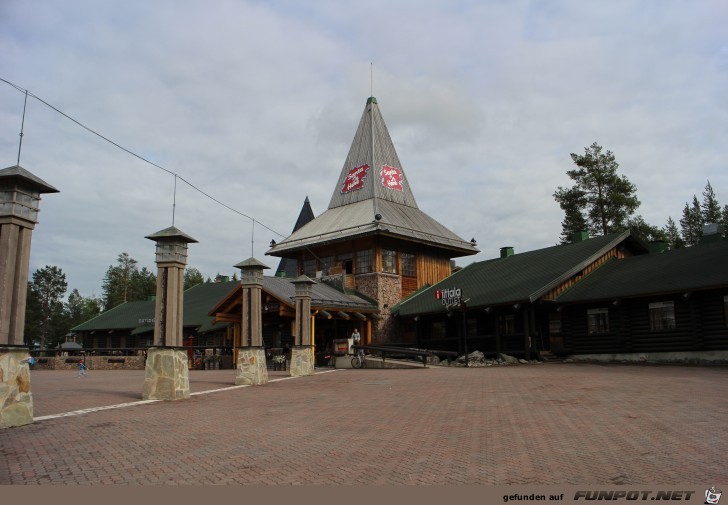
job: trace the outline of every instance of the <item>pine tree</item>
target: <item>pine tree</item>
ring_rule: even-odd
[[[204,278],[201,272],[197,269],[193,267],[186,267],[184,274],[184,291],[198,284],[204,283]]]
[[[632,234],[647,242],[658,241],[668,241],[668,236],[664,229],[647,224],[641,215],[637,215],[637,216],[629,218],[626,223]]]
[[[666,239],[671,249],[679,248],[684,246],[685,244],[681,236],[677,226],[673,219],[669,217],[666,225],[663,229]]]
[[[702,234],[703,216],[700,204],[696,196],[694,194],[692,206],[686,203],[683,212],[683,216],[680,220],[681,231],[681,235],[686,245],[691,246],[696,245]]]
[[[47,266],[32,273],[32,282],[28,283],[29,293],[29,301],[26,305],[26,314],[25,339],[29,342],[39,337],[41,348],[45,348],[47,344],[53,347],[61,340],[67,331],[67,324],[65,319],[63,298],[67,289],[66,277],[60,268],[53,266]]]
[[[702,218],[703,224],[718,224],[722,221],[721,209],[709,180],[703,193],[703,202],[701,208]]]
[[[562,238],[574,230],[565,229],[578,223],[578,213],[582,216],[591,235],[602,235],[626,229],[628,221],[640,204],[636,196],[636,188],[626,177],[617,175],[618,164],[611,150],[602,154],[602,147],[595,142],[586,149],[584,155],[571,154],[572,161],[577,165],[577,169],[567,171],[567,175],[576,183],[570,188],[559,187],[553,196],[566,214],[562,227]]]
[[[108,310],[127,301],[139,301],[148,299],[156,293],[156,275],[145,267],[139,270],[137,266],[137,261],[126,253],[122,253],[118,255],[116,266],[109,266],[105,275],[102,286],[104,310]]]

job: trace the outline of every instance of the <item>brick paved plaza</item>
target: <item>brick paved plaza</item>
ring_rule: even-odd
[[[91,371],[86,379],[67,371],[32,371],[35,423],[0,431],[0,484],[267,484],[522,485],[584,484],[623,485],[691,482],[710,484],[728,482],[727,458],[728,450],[728,367],[698,367],[577,364],[573,363],[463,369],[434,367],[405,370],[318,370],[315,376],[288,379],[287,372],[270,372],[271,383],[255,387],[234,387],[234,370],[190,371],[191,399],[181,401],[140,403],[144,371]],[[99,407],[132,403],[118,408],[94,410]],[[87,409],[83,414],[57,415]]]

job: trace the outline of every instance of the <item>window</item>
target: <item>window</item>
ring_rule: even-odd
[[[670,301],[665,302],[657,302],[649,304],[649,315],[650,329],[654,331],[670,329],[676,328],[675,321],[674,302]]]
[[[588,331],[589,334],[597,334],[610,332],[609,331],[608,309],[606,308],[587,309]]]
[[[316,273],[316,259],[306,259],[303,263],[303,274],[311,278],[315,277]]]
[[[397,273],[396,251],[392,250],[382,249],[382,271],[389,273]]]
[[[503,315],[499,316],[498,320],[499,334],[504,335],[510,335],[515,334],[515,318],[513,314]]]
[[[409,277],[416,277],[415,259],[415,255],[410,253],[401,253],[401,261],[402,275]]]
[[[477,318],[467,318],[466,323],[466,332],[467,336],[472,337],[474,337],[478,335],[477,329],[478,327],[477,322]]]
[[[372,262],[373,254],[371,249],[366,250],[358,251],[356,257],[356,274],[363,274],[372,272]]]
[[[447,326],[446,322],[442,321],[437,321],[432,324],[432,328],[431,338],[436,339],[441,339],[447,337]]]
[[[328,275],[330,270],[333,266],[334,260],[333,256],[328,256],[320,259],[320,269],[323,273],[323,275]]]

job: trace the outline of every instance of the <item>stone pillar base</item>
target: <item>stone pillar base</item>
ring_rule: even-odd
[[[265,351],[264,347],[239,347],[237,357],[237,374],[235,381],[235,385],[259,385],[266,384],[268,380]]]
[[[292,353],[290,367],[290,373],[291,377],[314,375],[314,365],[313,346],[297,346],[292,348]]]
[[[147,355],[143,396],[143,400],[176,400],[190,398],[189,380],[187,363],[188,359],[187,354],[182,350],[150,348]]]
[[[0,428],[5,428],[21,426],[33,423],[33,407],[28,360],[29,356],[27,349],[20,349],[0,348]]]

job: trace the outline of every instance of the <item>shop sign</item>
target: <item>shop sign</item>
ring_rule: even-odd
[[[450,288],[448,289],[441,289],[435,290],[435,299],[441,301],[442,305],[448,306],[451,305],[455,305],[461,303],[462,297],[462,292],[460,288]]]

